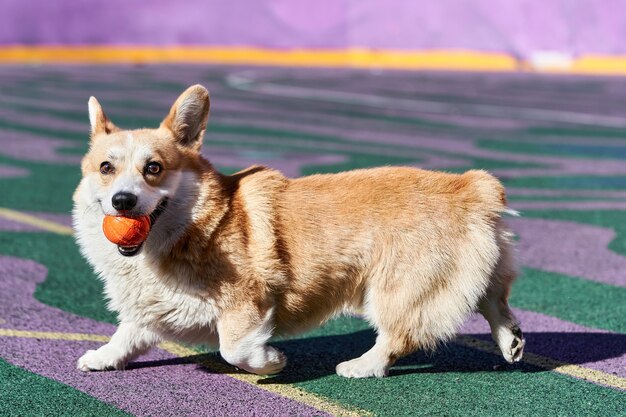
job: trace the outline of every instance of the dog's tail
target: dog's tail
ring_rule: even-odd
[[[477,197],[477,201],[484,205],[486,209],[498,217],[504,214],[515,216],[519,216],[518,212],[508,207],[505,189],[501,182],[489,172],[482,170],[471,170],[462,175],[472,184],[472,189]]]

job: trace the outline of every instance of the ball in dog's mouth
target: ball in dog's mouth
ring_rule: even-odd
[[[168,202],[168,198],[164,198],[158,205],[156,209],[148,216],[149,220],[149,226],[146,231],[141,242],[135,245],[125,245],[119,244],[117,245],[119,253],[124,256],[131,257],[137,255],[143,247],[143,244],[147,238],[147,234],[160,216],[165,210],[167,206]]]

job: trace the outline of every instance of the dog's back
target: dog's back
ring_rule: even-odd
[[[286,330],[317,324],[338,311],[361,311],[369,315],[368,306],[375,302],[398,305],[404,318],[409,307],[397,302],[406,297],[409,304],[420,305],[419,315],[423,325],[406,324],[411,327],[432,327],[423,320],[430,315],[424,306],[431,303],[455,317],[451,326],[438,325],[440,332],[432,337],[421,334],[419,346],[433,346],[435,341],[452,335],[469,310],[475,309],[478,299],[489,283],[489,277],[500,257],[498,231],[500,214],[506,209],[503,188],[497,180],[483,171],[471,171],[462,175],[430,172],[411,168],[380,168],[327,175],[319,175],[291,180],[276,190],[274,205],[276,218],[272,219],[286,282],[277,313],[277,328]],[[378,290],[391,297],[395,303],[375,299]],[[440,320],[441,313],[432,314]],[[446,287],[451,292],[439,292]]]

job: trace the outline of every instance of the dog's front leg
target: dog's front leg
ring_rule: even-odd
[[[274,327],[273,322],[273,312],[271,308],[262,313],[256,306],[247,306],[241,309],[224,313],[218,323],[218,328],[220,343],[220,352],[223,358],[232,365],[258,375],[267,375],[279,373],[286,365],[286,357],[278,350],[266,344],[272,336]]]
[[[122,322],[108,343],[95,350],[88,350],[78,361],[77,366],[80,371],[97,371],[113,369],[119,370],[123,369],[129,361],[146,352],[159,341],[159,337],[151,331],[134,323],[128,322]]]

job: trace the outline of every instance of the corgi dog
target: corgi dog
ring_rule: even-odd
[[[88,103],[91,131],[90,148],[82,162],[82,179],[74,195],[73,226],[80,251],[103,281],[109,308],[118,314],[119,326],[109,342],[96,350],[88,350],[76,363],[81,371],[119,369],[164,339],[218,346],[223,359],[236,367],[259,375],[279,373],[287,363],[284,355],[268,343],[273,335],[300,332],[322,324],[338,314],[358,314],[378,332],[374,346],[360,357],[336,365],[336,373],[348,378],[383,377],[398,358],[420,349],[431,349],[452,338],[469,315],[478,310],[490,324],[492,335],[507,362],[520,361],[525,343],[519,324],[508,305],[509,290],[516,276],[511,233],[501,217],[507,210],[504,188],[498,180],[484,171],[472,170],[460,175],[404,167],[384,167],[290,179],[272,169],[256,165],[230,176],[219,173],[200,153],[210,106],[209,94],[205,88],[196,84],[182,93],[157,129],[121,130],[111,122],[93,96]],[[136,246],[118,246],[106,240],[102,228],[104,215],[150,216],[153,224],[145,242]]]

